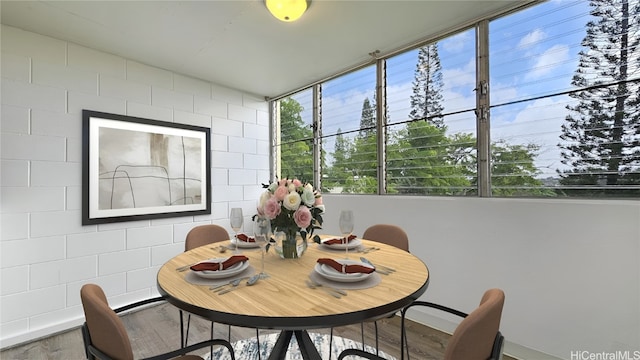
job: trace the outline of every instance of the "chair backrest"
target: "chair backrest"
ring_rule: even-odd
[[[186,251],[205,245],[230,239],[228,232],[221,226],[213,224],[206,225],[202,225],[192,228],[186,236],[185,245],[185,251]]]
[[[389,224],[377,224],[367,228],[362,236],[363,239],[371,240],[391,245],[406,251],[409,252],[409,241],[406,232],[398,226]]]
[[[116,313],[110,308],[103,290],[98,285],[92,284],[84,284],[81,289],[81,298],[91,343],[96,348],[110,357],[114,359],[128,360],[133,359],[133,353],[130,341],[123,323]]]
[[[486,360],[491,358],[494,342],[498,334],[505,297],[504,292],[499,289],[490,289],[485,292],[480,303],[479,307],[472,312],[458,325],[448,343],[445,351],[444,360]]]

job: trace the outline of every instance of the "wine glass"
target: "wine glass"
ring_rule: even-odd
[[[235,245],[234,252],[237,252],[238,248],[238,240],[237,235],[238,233],[242,228],[243,223],[243,219],[242,208],[231,208],[230,213],[230,224],[235,233],[235,239],[234,243]]]
[[[264,262],[265,250],[266,246],[269,242],[271,237],[271,227],[270,220],[265,217],[255,216],[253,224],[255,242],[260,246],[261,250],[261,271],[259,275],[262,280],[270,276],[264,272]]]
[[[343,239],[345,246],[345,255],[348,260],[348,251],[349,245],[348,247],[349,236],[352,234],[354,226],[354,216],[352,210],[343,210],[340,212],[339,225],[340,229]]]

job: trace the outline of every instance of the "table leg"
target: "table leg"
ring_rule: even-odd
[[[284,360],[293,332],[289,330],[281,332],[269,356],[268,360]]]
[[[307,331],[301,330],[294,331],[296,338],[298,344],[302,355],[304,360],[322,360],[320,355],[312,340],[311,340]]]
[[[295,334],[296,339],[302,356],[304,360],[322,360],[320,355],[316,348],[307,331],[301,330],[290,331],[292,330],[286,330],[281,332],[269,356],[268,360],[284,360],[292,337]]]

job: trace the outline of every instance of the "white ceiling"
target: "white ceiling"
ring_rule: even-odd
[[[526,2],[501,0],[444,1],[314,0],[306,14],[297,22],[285,23],[272,18],[261,0],[207,1],[1,1],[1,23],[33,32],[72,42],[137,61],[261,96],[273,97],[291,91],[371,60],[369,53],[378,50],[383,55],[428,37]]]

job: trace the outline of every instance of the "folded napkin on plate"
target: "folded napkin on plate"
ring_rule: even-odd
[[[251,236],[245,235],[247,234],[239,233],[241,234],[237,234],[236,238],[241,241],[246,242],[255,242],[255,238]]]
[[[227,269],[232,266],[238,263],[243,262],[248,260],[247,256],[241,255],[234,255],[220,263],[216,262],[205,261],[194,265],[190,267],[191,270],[196,271],[215,271]]]
[[[342,237],[338,237],[340,238],[332,238],[322,241],[322,244],[329,245],[339,244],[343,244],[344,242],[344,238]],[[349,242],[357,238],[357,236],[355,235],[350,235],[348,238],[347,242]]]
[[[343,264],[335,260],[328,258],[319,258],[317,261],[318,263],[327,265],[333,267],[337,271],[343,273],[371,273],[376,270],[374,268],[357,264]]]

